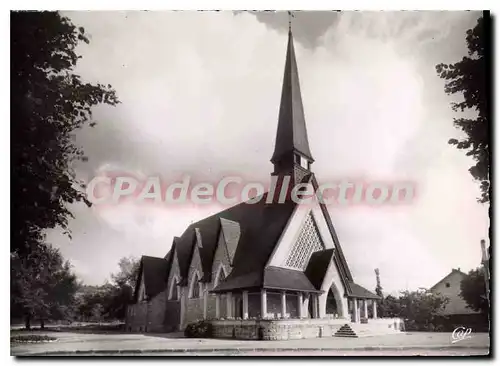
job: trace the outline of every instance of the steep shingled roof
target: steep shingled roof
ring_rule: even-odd
[[[264,268],[296,206],[294,202],[289,200],[284,203],[266,203],[266,193],[258,203],[248,204],[244,202],[202,220],[191,224],[180,238],[174,238],[173,246],[165,258],[143,257],[142,264],[147,272],[145,279],[148,297],[158,293],[165,289],[168,272],[173,259],[172,253],[176,252],[182,279],[181,283],[186,284],[189,267],[196,240],[196,228],[200,233],[203,246],[199,248],[204,274],[204,281],[211,282],[211,272],[213,259],[221,230],[223,230],[229,249],[233,248],[232,259],[233,269],[227,278],[215,288],[213,292],[250,288],[277,288],[310,292],[319,292],[329,264],[333,257],[346,289],[346,295],[350,297],[369,298],[379,298],[375,294],[356,284],[346,276],[346,272],[350,274],[347,264],[341,255],[338,239],[334,237],[335,247],[313,253],[305,272],[291,270],[275,267]],[[328,215],[329,228],[333,231],[333,226]]]
[[[289,201],[282,203],[265,203],[267,194],[264,194],[262,199],[258,203],[252,204],[243,203],[233,207],[216,215],[217,217],[233,221],[239,223],[240,233],[240,237],[234,254],[233,263],[233,270],[223,283],[219,285],[218,289],[226,288],[231,285],[233,289],[256,286],[259,287],[263,284],[263,274],[264,268],[296,206],[295,202]]]
[[[277,267],[267,267],[264,272],[264,280],[263,287],[267,289],[275,289],[295,291],[314,292],[320,292],[310,281],[304,272],[300,271]]]
[[[220,220],[222,231],[224,238],[231,265],[233,265],[234,256],[241,236],[241,229],[239,223],[234,221],[222,218]]]
[[[140,263],[139,274],[137,284],[141,283],[142,276],[144,276],[144,283],[146,295],[148,298],[152,298],[165,289],[167,285],[167,279],[169,267],[169,262],[167,259],[148,256],[142,256]],[[134,297],[136,299],[139,286],[136,286]]]
[[[348,296],[349,297],[363,298],[370,299],[382,299],[377,295],[368,290],[361,286],[353,282],[350,282],[350,288],[351,290]]]
[[[284,155],[291,152],[299,152],[314,162],[309,146],[303,107],[300,89],[300,85],[298,71],[293,42],[293,38],[291,30],[288,35],[288,42],[282,90],[277,133],[276,138],[275,149],[271,160],[273,163],[277,161]]]

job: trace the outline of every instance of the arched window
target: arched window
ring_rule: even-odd
[[[221,263],[216,273],[216,276],[214,282],[214,288],[224,281],[226,277],[226,273],[224,268],[222,264]]]
[[[174,301],[178,301],[179,299],[179,290],[178,281],[179,283],[177,276],[174,276],[172,280],[172,281],[169,294],[169,300]]]
[[[178,290],[178,286],[174,284],[173,286],[173,290],[171,298],[171,300],[176,301],[180,300],[179,299]]]
[[[337,314],[338,316],[337,301],[335,295],[331,288],[328,291],[326,303],[326,314],[331,314],[333,315]]]
[[[195,272],[191,285],[190,292],[190,298],[196,299],[201,297],[201,287],[202,285],[200,276],[198,272]]]

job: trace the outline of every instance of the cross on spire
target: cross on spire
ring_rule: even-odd
[[[309,171],[310,164],[314,162],[309,146],[306,126],[301,95],[298,71],[293,42],[293,36],[291,30],[291,23],[293,16],[292,12],[288,10],[289,20],[288,44],[287,48],[282,90],[281,100],[278,119],[278,126],[275,144],[275,149],[271,161],[274,165],[275,170],[273,174],[290,173],[298,163],[302,168],[300,169]]]
[[[294,16],[292,12],[293,11],[288,11],[288,15],[289,27],[289,32],[291,32],[292,24],[292,18],[294,18]]]

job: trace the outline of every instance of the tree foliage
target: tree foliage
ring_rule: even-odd
[[[79,320],[88,321],[96,321],[104,319],[111,320],[121,320],[125,319],[127,306],[132,299],[139,268],[140,261],[132,257],[122,257],[118,264],[120,269],[117,273],[110,275],[113,281],[104,285],[91,288],[87,287],[87,291],[83,292],[78,298],[77,312]],[[99,319],[95,315],[100,314]]]
[[[489,310],[489,305],[486,293],[485,279],[484,274],[482,268],[478,268],[470,271],[467,275],[461,282],[460,287],[460,296],[464,299],[467,304],[467,307],[475,311],[479,311],[483,314],[487,314]]]
[[[59,320],[73,315],[74,297],[78,287],[77,278],[72,272],[70,263],[63,258],[59,250],[49,245],[39,245],[36,250],[32,250],[29,255],[21,257],[17,253],[12,255],[11,260],[11,315],[18,318],[23,317],[29,329],[32,318],[42,321],[42,328],[44,320]]]
[[[14,201],[12,207],[11,252],[29,252],[31,248],[43,242],[45,229],[61,226],[68,235],[68,219],[73,217],[66,204],[84,200],[83,183],[76,179],[72,165],[73,161],[86,159],[81,148],[75,145],[73,133],[85,125],[93,126],[92,117],[92,107],[98,104],[116,105],[118,100],[112,87],[108,85],[84,83],[74,71],[79,57],[74,51],[80,42],[90,43],[83,28],[78,28],[57,12],[11,12],[11,154],[12,196]]]
[[[462,112],[469,110],[477,113],[477,118],[454,118],[454,125],[465,133],[466,137],[462,139],[450,139],[448,143],[454,145],[459,149],[467,150],[466,155],[472,157],[476,164],[468,170],[471,174],[480,184],[482,194],[478,200],[483,203],[489,202],[490,176],[489,178],[490,160],[489,137],[490,123],[488,112],[490,102],[487,87],[487,57],[486,52],[488,45],[486,41],[485,26],[489,20],[489,15],[479,18],[475,27],[467,31],[466,40],[469,55],[454,64],[440,64],[435,67],[440,77],[446,80],[445,89],[446,94],[454,94],[459,93],[463,95],[463,101],[452,103],[452,110]]]
[[[115,274],[111,275],[113,282],[118,286],[128,285],[132,288],[135,288],[139,270],[140,260],[134,257],[124,257],[119,260],[118,266],[119,264],[120,271]]]
[[[439,312],[444,309],[448,301],[448,297],[426,291],[404,291],[397,297],[390,295],[384,298],[384,317],[396,317],[404,319],[406,330],[434,330],[436,322],[436,318],[439,317]]]
[[[444,309],[449,300],[448,298],[442,295],[433,293],[426,291],[404,291],[399,299],[400,309],[400,315],[405,321],[406,330],[433,330],[436,323],[436,319],[439,315],[439,312]]]

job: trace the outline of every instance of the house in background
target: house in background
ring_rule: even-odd
[[[460,295],[461,292],[460,287],[462,279],[468,276],[458,268],[453,270],[447,275],[430,288],[430,292],[443,295],[447,297],[449,301],[445,307],[440,313],[442,317],[442,325],[447,330],[452,330],[459,326],[470,327],[474,331],[484,330],[484,327],[488,325],[482,314],[467,307],[467,303]]]

